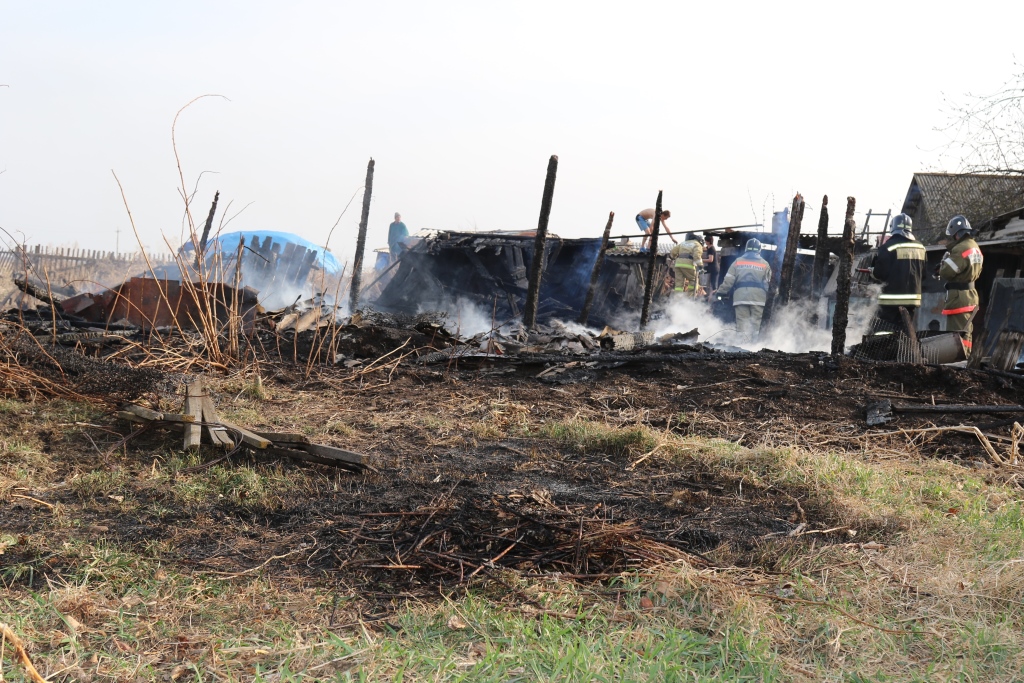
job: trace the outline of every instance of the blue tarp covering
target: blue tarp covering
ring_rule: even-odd
[[[248,230],[221,234],[207,244],[206,254],[210,254],[218,249],[227,256],[233,255],[237,249],[240,238],[244,239],[246,246],[250,245],[254,236],[261,242],[268,237],[279,244],[290,242],[317,252],[316,266],[331,274],[336,274],[341,271],[341,267],[336,258],[330,253],[325,253],[323,247],[292,233],[276,231],[254,231]],[[183,248],[184,252],[192,252],[194,248],[190,241]]]

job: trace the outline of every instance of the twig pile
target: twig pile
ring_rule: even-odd
[[[637,519],[616,519],[601,505],[556,506],[544,492],[523,493],[514,491],[504,496],[495,496],[487,506],[472,500],[453,505],[437,503],[411,511],[377,512],[339,519],[333,529],[343,540],[332,548],[342,567],[405,572],[422,579],[446,576],[449,584],[465,582],[488,570],[506,568],[530,574],[557,573],[566,578],[591,579],[609,578],[631,569],[682,560],[703,567],[708,563],[693,551],[693,544],[668,537],[672,534],[654,535]]]

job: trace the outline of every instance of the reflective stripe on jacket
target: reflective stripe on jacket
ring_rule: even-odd
[[[764,306],[767,298],[767,291],[771,276],[771,267],[759,254],[751,252],[744,252],[731,266],[718,292],[722,297],[733,291],[733,306],[746,305]]]
[[[949,247],[940,264],[939,274],[944,283],[967,284],[975,282],[980,276],[983,265],[983,255],[978,245],[969,235]],[[980,300],[977,290],[972,289],[947,289],[942,315],[954,315],[974,311],[978,306]]]
[[[921,305],[921,286],[927,260],[925,247],[919,242],[903,235],[894,235],[878,249],[872,270],[872,276],[884,283],[882,293],[878,298],[879,305],[917,307]]]
[[[697,240],[686,240],[674,246],[669,253],[670,257],[674,259],[673,266],[677,268],[695,269],[695,265],[701,262],[703,254],[703,244]]]

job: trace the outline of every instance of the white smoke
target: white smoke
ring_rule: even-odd
[[[750,342],[738,338],[734,323],[727,323],[712,314],[710,304],[704,299],[677,295],[666,307],[661,318],[653,322],[650,328],[655,332],[656,338],[666,334],[685,333],[695,328],[700,329],[700,342],[734,346],[753,351],[768,349],[792,353],[831,350],[832,329],[822,326],[827,317],[827,299],[812,302],[801,300],[775,309],[770,326],[762,329],[762,333],[756,341]],[[847,346],[858,343],[869,327],[876,308],[874,300],[852,299],[847,330]],[[814,317],[820,322],[811,324]]]
[[[492,320],[493,312],[466,298],[458,298],[443,309],[449,331],[459,337],[472,337],[478,334],[489,333],[494,325],[501,325],[502,320]],[[418,313],[435,312],[437,308],[428,310],[422,308]]]
[[[819,321],[826,320],[825,299],[816,305],[807,301],[797,301],[775,309],[768,329],[763,329],[759,340],[753,345],[742,345],[746,348],[757,347],[792,353],[816,351],[830,352],[832,343],[832,329],[823,327],[821,323],[815,325],[811,324],[812,315],[816,312]],[[861,338],[868,330],[876,308],[876,303],[861,299],[851,300],[846,336],[847,347],[860,342]]]
[[[575,321],[552,320],[549,325],[552,328],[558,333],[568,335],[583,335],[596,336],[600,334],[600,330],[583,325]]]

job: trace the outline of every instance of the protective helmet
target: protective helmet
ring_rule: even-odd
[[[759,252],[762,248],[762,244],[759,240],[755,238],[750,238],[746,244],[745,251],[755,251]]]
[[[696,233],[692,232],[687,232],[685,236],[685,240],[689,241],[692,240],[696,240],[698,237]]]
[[[912,220],[910,216],[904,213],[900,213],[892,218],[889,230],[891,234],[898,234],[909,235],[912,230]]]
[[[967,218],[961,215],[957,215],[952,218],[947,225],[945,235],[951,237],[955,237],[964,232],[970,232],[972,228]]]

